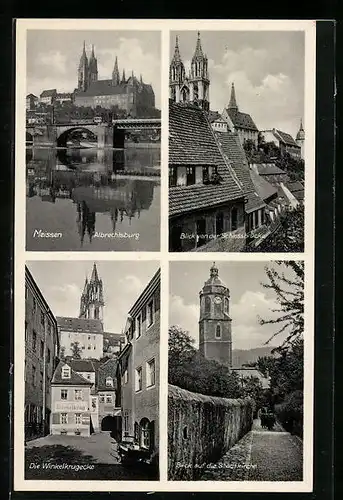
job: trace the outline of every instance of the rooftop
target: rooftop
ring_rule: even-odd
[[[208,185],[198,184],[187,186],[177,186],[169,188],[169,212],[171,216],[224,203],[231,200],[238,200],[244,196],[242,187],[221,151],[214,132],[205,113],[196,105],[171,102],[169,108],[169,166],[216,166],[218,173],[223,179],[221,183],[216,185]]]
[[[79,331],[87,333],[94,333],[92,334],[98,333],[103,334],[103,326],[101,321],[96,319],[77,318],[69,317],[56,317],[57,323],[59,328],[64,331],[68,331],[75,332]]]
[[[72,385],[76,386],[83,385],[91,386],[93,383],[86,379],[74,371],[69,362],[60,361],[55,371],[52,379],[51,384],[62,385]],[[65,366],[69,366],[71,369],[71,378],[62,378],[62,368]]]
[[[52,97],[56,95],[57,91],[56,89],[47,89],[49,90],[44,90],[40,95],[41,99],[43,97]]]
[[[112,81],[111,79],[105,80],[99,80],[91,84],[89,88],[85,91],[79,91],[76,93],[76,97],[81,96],[79,97],[95,96],[116,95],[126,93],[128,85],[132,84],[138,86],[136,87],[141,87],[149,92],[153,92],[152,86],[144,83],[140,83],[136,77],[130,77],[126,83],[121,83],[118,85],[113,85]]]
[[[261,175],[257,174],[254,170],[250,170],[250,173],[251,179],[254,185],[256,190],[261,198],[264,200],[266,200],[271,197],[277,195],[277,188],[264,179]]]
[[[257,126],[255,124],[253,120],[249,114],[238,111],[238,109],[228,108],[226,110],[232,122],[235,127],[240,128],[246,129],[258,132]]]

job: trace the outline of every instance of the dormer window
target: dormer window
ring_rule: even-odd
[[[186,167],[186,184],[187,186],[196,184],[195,183],[195,167]]]
[[[61,371],[62,379],[70,379],[71,377],[71,369],[68,365],[64,365],[62,368],[62,373]]]
[[[107,377],[106,380],[106,386],[109,387],[113,387],[113,378],[111,377]]]

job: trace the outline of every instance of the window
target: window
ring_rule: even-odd
[[[35,297],[33,297],[33,313],[37,312],[36,311],[37,305]]]
[[[204,305],[205,313],[210,313],[211,309],[211,301],[210,297],[206,296],[204,300]]]
[[[102,394],[100,394],[99,397],[99,401],[100,403],[104,403],[105,401],[105,396]]]
[[[36,349],[37,339],[37,335],[35,331],[33,329],[32,340],[32,349],[35,353]]]
[[[142,389],[142,369],[143,368],[139,367],[135,370],[135,376],[136,374],[135,381],[135,388],[136,392],[141,391]]]
[[[153,323],[154,307],[154,303],[153,299],[148,303],[147,308],[147,327],[150,327]]]
[[[229,301],[227,297],[225,297],[224,300],[224,313],[228,314],[229,312]]]
[[[169,186],[172,187],[176,186],[177,184],[177,167],[169,167]]]
[[[186,167],[186,186],[195,184],[195,167]]]
[[[123,377],[124,384],[127,384],[128,382],[128,372],[129,371],[125,370]]]
[[[75,416],[75,424],[77,425],[81,425],[82,423],[82,414],[80,413],[76,413]]]
[[[231,211],[231,231],[233,231],[237,229],[238,225],[238,215],[237,208],[235,207],[233,207]]]
[[[83,399],[82,394],[82,390],[80,389],[75,389],[74,392],[74,398],[77,402],[77,400],[81,400]]]
[[[142,324],[142,316],[140,313],[139,315],[136,319],[136,339],[137,339],[141,336]]]
[[[216,327],[215,337],[218,338],[222,337],[221,336],[221,325],[219,324],[217,324]]]
[[[106,395],[106,403],[112,403],[112,395]]]
[[[62,371],[61,376],[62,374],[62,379],[69,379],[71,376],[71,368],[67,365],[66,365],[62,367]]]
[[[44,312],[41,311],[40,314],[40,318],[41,324],[44,329],[45,326],[45,317]]]
[[[204,183],[205,183],[209,181],[209,168],[208,166],[204,166],[202,169],[203,184]]]
[[[63,424],[68,424],[68,414],[66,413],[61,413],[60,416],[60,423]]]
[[[106,380],[106,386],[111,387],[113,387],[113,378],[111,377],[107,377]]]
[[[146,371],[146,383],[147,387],[151,387],[155,385],[155,359],[151,359],[153,360],[148,361],[146,365],[147,370]]]
[[[40,346],[40,356],[43,360],[44,354],[44,343],[45,342],[41,341]]]
[[[33,364],[32,366],[32,385],[35,386],[36,384],[36,368]]]
[[[60,392],[61,397],[61,400],[67,400],[68,398],[68,390],[66,389],[61,389],[61,394]]]
[[[51,352],[49,348],[47,350],[47,363],[50,363],[51,359]]]
[[[130,412],[126,411],[124,413],[124,436],[128,436],[129,434],[129,413]]]
[[[91,350],[91,347],[93,346],[89,345],[88,346],[88,350]]]
[[[145,418],[141,421],[140,425],[141,433],[141,443],[140,443],[143,448],[150,448],[150,437],[149,420]]]

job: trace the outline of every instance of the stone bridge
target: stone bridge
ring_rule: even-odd
[[[89,131],[97,137],[97,147],[102,148],[106,147],[117,148],[124,148],[125,134],[127,130],[136,131],[150,129],[161,129],[161,119],[122,119],[120,120],[113,120],[112,124],[103,123],[97,124],[92,121],[87,122],[86,120],[65,124],[37,125],[26,125],[26,141],[31,142],[35,145],[42,145],[56,147],[66,147],[68,138],[71,132],[81,131]]]

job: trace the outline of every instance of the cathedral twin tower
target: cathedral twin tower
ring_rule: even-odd
[[[169,78],[170,98],[175,102],[188,102],[196,104],[206,111],[209,111],[210,106],[209,99],[209,88],[210,82],[208,72],[208,58],[203,52],[200,37],[199,31],[195,51],[191,63],[191,68],[187,77],[185,68],[181,58],[178,41],[178,37],[176,37],[176,41],[174,53],[170,66]]]
[[[83,51],[81,56],[79,65],[78,70],[78,91],[86,91],[93,83],[98,81],[98,72],[97,59],[94,52],[94,45],[92,45],[92,49],[90,57],[88,58],[86,52],[85,43],[84,41],[83,47]],[[121,79],[120,76],[118,66],[118,61],[116,56],[112,76],[112,85],[116,86],[126,82],[125,71],[123,71],[123,75]]]

